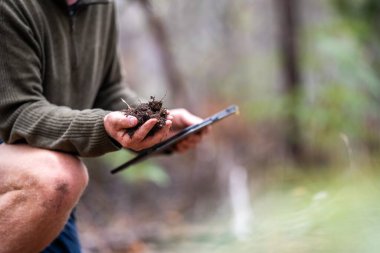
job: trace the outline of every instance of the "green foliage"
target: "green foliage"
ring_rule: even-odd
[[[362,46],[348,24],[340,19],[332,21],[328,27],[324,26],[316,27],[306,32],[303,40],[305,47],[302,56],[304,79],[303,89],[297,92],[298,98],[291,96],[286,97],[273,94],[266,94],[243,105],[242,112],[247,112],[249,117],[254,121],[264,121],[275,122],[283,118],[290,113],[298,120],[306,146],[312,146],[334,155],[337,145],[342,146],[342,142],[339,137],[343,134],[354,140],[363,142],[372,137],[368,134],[371,130],[368,125],[368,119],[378,114],[378,103],[375,98],[379,92],[379,86],[380,80],[366,55]],[[297,105],[291,109],[292,101]]]
[[[380,90],[378,85],[380,73],[380,50],[378,49],[380,44],[380,30],[379,26],[380,22],[380,17],[378,14],[380,10],[380,2],[376,0],[364,0],[360,1],[350,0],[332,0],[333,4],[340,14],[340,22],[331,25],[331,33],[333,29],[339,34],[343,34],[338,30],[343,28],[345,32],[344,37],[350,36],[351,41],[356,41],[356,51],[360,52],[360,56],[353,54],[347,54],[348,56],[353,55],[353,61],[359,60],[363,63],[363,59],[367,64],[356,64],[359,68],[353,73],[358,73],[360,77],[366,77],[371,79],[369,89],[369,96],[377,100],[379,99]]]
[[[327,140],[335,140],[338,138],[331,138],[341,133],[347,134],[350,137],[365,142],[369,138],[368,134],[371,130],[368,125],[368,119],[378,114],[378,104],[375,98],[379,92],[379,80],[377,72],[372,66],[362,45],[357,39],[356,34],[349,29],[349,24],[338,20],[330,25],[329,28],[317,29],[312,33],[307,34],[307,42],[308,48],[311,53],[306,53],[304,60],[307,75],[317,80],[309,90],[309,96],[308,103],[301,109],[300,117],[302,124],[321,145],[325,144],[329,145],[332,143]]]
[[[170,183],[170,179],[167,173],[160,166],[153,162],[154,161],[148,160],[150,161],[145,161],[138,164],[119,173],[125,181],[129,183],[135,183],[150,182],[154,183],[159,186],[164,187]],[[110,153],[101,158],[108,164],[113,167],[119,166],[121,164],[132,158],[131,153],[125,150],[121,150],[121,151]]]
[[[122,173],[123,178],[128,182],[134,183],[139,182],[149,181],[154,183],[158,186],[163,187],[168,186],[169,182],[170,184],[170,179],[166,172],[159,166],[153,163],[146,162],[145,164],[141,164]]]
[[[313,139],[313,142],[326,149],[329,147],[334,148],[338,136],[342,133],[349,135],[351,137],[361,137],[364,120],[364,113],[365,101],[355,89],[348,88],[342,85],[329,85],[320,91],[314,103],[311,103],[300,108],[298,115],[301,125],[305,135]]]
[[[378,0],[331,0],[334,6],[356,32],[360,37],[365,38],[376,36],[378,36],[378,34],[372,32],[377,27],[376,22],[379,21],[380,3]]]
[[[337,10],[341,12],[344,15],[350,18],[366,20],[372,20],[376,18],[377,17],[380,10],[380,2],[376,0],[332,0],[333,3]]]

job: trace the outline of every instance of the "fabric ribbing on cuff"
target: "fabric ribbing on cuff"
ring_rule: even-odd
[[[12,129],[10,136],[9,144],[23,141],[33,146],[72,153],[85,157],[90,157],[99,156],[109,152],[115,151],[119,149],[113,142],[105,130],[103,121],[105,116],[110,112],[99,109],[80,110],[74,110],[64,107],[53,107],[55,106],[41,107],[36,105],[36,109],[31,106],[19,115]]]

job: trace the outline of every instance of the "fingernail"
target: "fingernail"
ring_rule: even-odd
[[[132,116],[128,116],[127,119],[129,123],[129,124],[134,125],[137,123],[137,119],[136,118]]]

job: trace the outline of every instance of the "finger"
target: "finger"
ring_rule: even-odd
[[[157,119],[153,118],[155,119],[150,119],[137,129],[133,136],[131,140],[134,143],[138,143],[144,140],[148,134],[150,132],[157,122]]]
[[[194,134],[189,136],[186,140],[187,142],[192,143],[197,143],[201,141],[202,137],[201,133],[199,134]]]
[[[170,120],[166,120],[165,125],[166,126],[162,129],[162,133],[163,132],[161,137],[159,141],[160,142],[164,140],[169,136],[171,129],[172,125],[172,121]]]
[[[134,150],[138,151],[144,149],[149,148],[160,142],[167,137],[168,133],[169,133],[172,122],[171,121],[167,121],[165,125],[161,130],[157,132],[152,136],[144,138],[142,141],[136,142],[135,138],[133,141],[134,141],[132,145]]]
[[[179,153],[183,153],[187,151],[193,147],[193,146],[186,142],[181,142],[177,144],[176,147],[176,151]]]
[[[168,119],[165,123],[165,126],[157,132],[152,136],[148,138],[145,139],[144,142],[145,145],[149,145],[151,146],[156,144],[166,139],[168,136],[169,135],[172,124],[173,123],[169,120]]]
[[[119,112],[113,112],[106,115],[105,120],[106,123],[112,128],[116,130],[120,130],[122,129],[134,127],[138,122],[137,118],[129,115],[129,116],[126,117],[123,113]]]
[[[200,131],[202,132],[200,132],[202,136],[210,133],[212,129],[212,126],[209,126],[205,127],[205,128]]]
[[[123,113],[119,112],[111,112],[104,117],[104,126],[107,133],[107,134],[118,142],[119,142],[124,148],[127,143],[125,143],[125,139],[123,137],[126,128],[135,126],[137,123],[137,119],[134,117],[126,117]]]
[[[173,128],[177,129],[178,130],[188,126],[196,124],[201,122],[203,120],[202,119],[192,114],[186,110],[184,109],[172,109],[174,110],[170,110],[170,115],[172,115],[174,116],[173,121]]]
[[[204,138],[202,137],[210,133],[212,128],[212,126],[207,126],[203,128],[199,131],[193,134],[192,136],[198,136],[202,138]]]
[[[189,136],[188,137],[177,144],[179,152],[180,151],[186,151],[186,150],[195,148],[201,141],[202,140],[202,136],[198,134],[194,134]]]

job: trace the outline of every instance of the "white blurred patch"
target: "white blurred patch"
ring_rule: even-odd
[[[328,196],[328,192],[324,191],[319,191],[321,192],[317,192],[313,197],[313,200],[316,201],[320,201],[327,198]]]
[[[229,176],[229,189],[231,205],[233,213],[232,226],[233,232],[237,239],[242,240],[247,240],[252,230],[251,225],[253,214],[251,207],[249,189],[247,179],[247,173],[246,169],[240,166],[235,165],[231,170]]]

